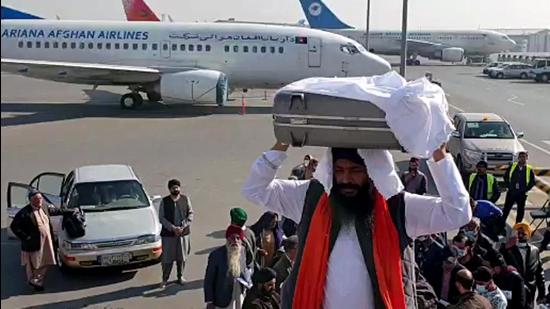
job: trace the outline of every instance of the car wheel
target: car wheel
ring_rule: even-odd
[[[550,75],[548,74],[542,74],[541,79],[541,81],[546,83],[549,82],[550,78]]]
[[[525,73],[521,73],[520,76],[521,79],[527,79],[528,77],[529,76]]]
[[[498,73],[496,77],[499,79],[503,79],[504,78],[504,74],[502,73]]]
[[[414,63],[414,65],[419,66],[421,65],[420,60],[415,60]]]

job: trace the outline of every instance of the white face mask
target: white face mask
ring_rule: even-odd
[[[517,246],[521,248],[527,247],[529,245],[525,242],[518,242]]]
[[[477,284],[476,287],[476,291],[481,294],[482,294],[487,292],[486,286],[485,285],[481,285]]]

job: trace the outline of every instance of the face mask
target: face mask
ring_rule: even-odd
[[[304,160],[304,166],[308,167],[310,162],[310,160]]]
[[[452,249],[455,254],[456,258],[461,258],[465,256],[466,254],[466,249],[460,249],[456,247],[453,246]]]
[[[516,245],[519,247],[527,247],[527,245],[528,245],[526,241],[521,241]]]
[[[468,239],[473,240],[477,239],[478,233],[475,231],[465,231],[464,233],[467,238],[468,236]]]
[[[476,291],[481,294],[482,294],[487,292],[487,290],[485,286],[486,285],[476,285]]]

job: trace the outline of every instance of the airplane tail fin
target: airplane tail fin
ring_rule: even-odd
[[[311,28],[320,29],[347,29],[354,28],[342,22],[321,0],[300,0],[301,5],[308,22]]]
[[[3,6],[1,6],[1,18],[2,20],[7,19],[44,19],[44,18],[34,15],[17,10]]]
[[[122,0],[126,16],[128,21],[161,21],[156,15],[143,0]]]

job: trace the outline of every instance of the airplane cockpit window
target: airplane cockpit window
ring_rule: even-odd
[[[351,43],[348,44],[342,45],[341,44],[340,49],[341,51],[347,54],[351,54],[352,55],[360,53],[359,49],[354,45]]]

